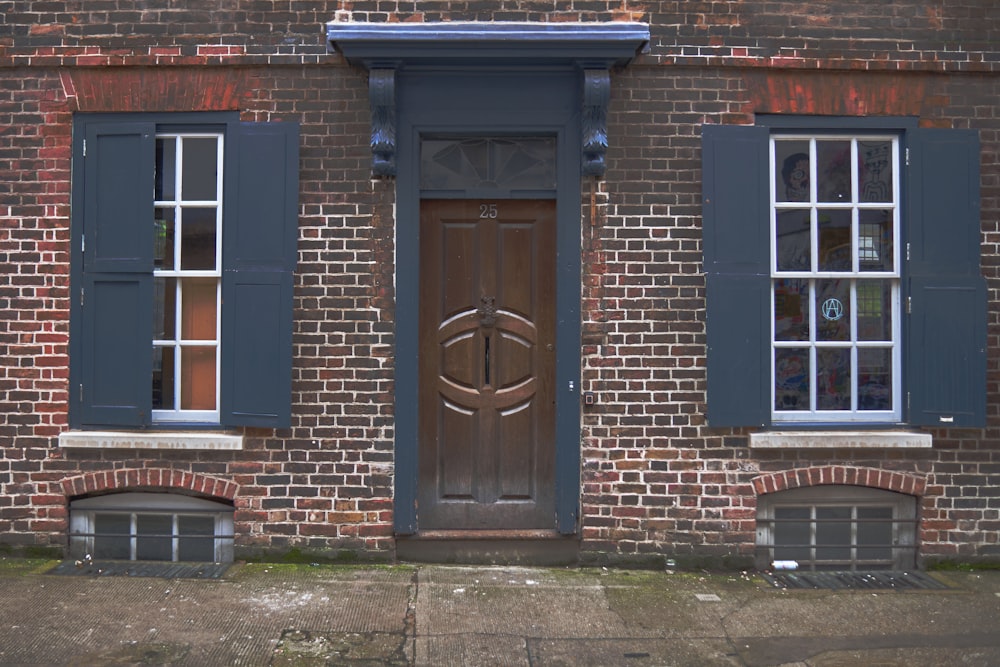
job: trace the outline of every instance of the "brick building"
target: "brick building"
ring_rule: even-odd
[[[168,1],[63,2],[0,2],[0,413],[0,545],[13,550],[48,547],[105,558],[220,560],[295,549],[320,557],[513,558],[656,564],[665,559],[742,566],[794,559],[803,568],[906,568],[937,560],[995,560],[1000,554],[1000,324],[996,316],[1000,273],[1000,18],[989,0],[866,2],[352,2],[219,0],[199,9]]]

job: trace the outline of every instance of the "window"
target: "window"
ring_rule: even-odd
[[[223,138],[220,134],[157,134],[156,141],[154,184],[154,311],[152,401],[154,421],[185,420],[218,422],[219,310],[221,291],[222,186]]]
[[[75,558],[81,559],[88,555],[95,559],[218,562],[231,562],[233,558],[233,507],[205,499],[169,494],[143,493],[120,493],[72,501],[70,511],[70,553]]]
[[[71,426],[75,428],[144,428],[174,425],[287,426],[290,421],[292,278],[296,259],[298,126],[290,123],[240,123],[234,114],[78,115],[74,125],[73,216],[73,277],[75,293],[71,308]]]
[[[981,426],[985,421],[986,292],[979,266],[980,251],[978,135],[974,131],[921,129],[910,119],[762,117],[758,126],[704,126],[703,131],[703,226],[707,333],[708,419],[710,426],[767,426],[771,424]]]
[[[772,337],[772,420],[777,421],[806,421],[837,420],[898,422],[900,418],[900,364],[898,229],[898,141],[896,136],[804,135],[773,135],[770,140]]]
[[[763,496],[758,509],[757,524],[757,566],[763,569],[772,568],[775,561],[793,562],[796,569],[812,571],[831,570],[837,571],[906,569],[915,567],[916,502],[914,497],[885,490],[860,487],[832,485],[793,489]]]

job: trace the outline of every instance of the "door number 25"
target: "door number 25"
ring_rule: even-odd
[[[495,203],[481,203],[479,206],[479,219],[496,219],[498,216],[498,205]]]

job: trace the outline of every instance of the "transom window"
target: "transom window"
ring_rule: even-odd
[[[776,421],[898,421],[901,417],[900,364],[900,296],[898,140],[896,136],[824,136],[774,135],[770,141],[771,180],[772,417]]]
[[[175,134],[157,133],[155,146],[154,201],[155,210],[153,287],[154,306],[152,406],[154,421],[181,420],[219,422],[219,351],[221,287],[222,175],[223,137],[219,134]]]

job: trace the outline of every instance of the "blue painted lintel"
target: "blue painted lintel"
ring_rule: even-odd
[[[586,23],[488,22],[394,23],[363,23],[334,21],[326,24],[328,48],[329,52],[341,52],[351,63],[370,67],[377,63],[398,62],[409,66],[449,64],[518,63],[537,65],[574,64],[593,66],[625,65],[639,54],[648,50],[650,36],[648,24],[631,22]]]

